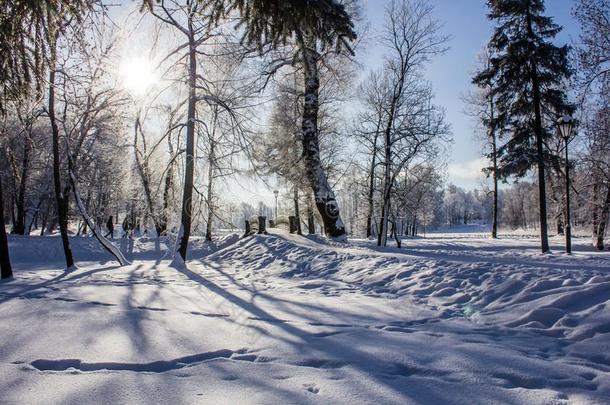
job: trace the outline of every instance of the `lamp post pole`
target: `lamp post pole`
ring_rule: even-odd
[[[571,254],[571,225],[570,202],[570,182],[569,169],[568,150],[568,146],[569,140],[566,136],[565,141],[565,155],[566,189],[566,224],[565,228],[566,246],[566,253]]]
[[[275,201],[275,215],[274,219],[277,220],[278,214],[278,190],[276,190],[274,191]]]
[[[566,253],[571,255],[571,224],[570,201],[570,187],[569,164],[568,146],[574,127],[574,123],[572,118],[568,116],[564,116],[559,119],[557,123],[559,131],[565,142],[565,165],[566,209],[565,227],[566,247]]]

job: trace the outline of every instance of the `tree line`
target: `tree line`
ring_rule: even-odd
[[[582,35],[575,46],[557,45],[554,37],[562,30],[545,12],[543,0],[488,0],[487,5],[493,33],[479,60],[471,94],[465,97],[469,113],[478,123],[489,164],[485,171],[492,181],[491,189],[470,193],[446,184],[446,158],[452,131],[441,106],[435,101],[433,84],[425,77],[430,62],[447,51],[451,39],[426,0],[392,0],[386,7],[382,33],[367,36],[358,1],[144,0],[136,17],[120,28],[110,17],[112,4],[99,0],[46,0],[38,2],[4,2],[0,7],[1,52],[7,56],[0,69],[3,85],[0,101],[2,155],[0,205],[14,235],[60,233],[68,269],[75,264],[68,234],[91,234],[123,264],[127,261],[100,230],[107,221],[134,230],[151,223],[155,235],[175,235],[177,255],[185,261],[191,234],[199,233],[211,240],[215,226],[233,226],[229,211],[239,211],[244,219],[261,208],[228,203],[223,192],[237,175],[280,179],[300,232],[314,232],[317,223],[327,236],[342,239],[349,233],[374,238],[381,247],[392,237],[399,246],[403,235],[416,235],[429,226],[491,220],[494,238],[499,225],[530,227],[536,214],[543,252],[548,250],[549,217],[559,233],[566,225],[564,145],[555,125],[558,117],[570,114],[578,120],[570,165],[576,220],[590,227],[595,246],[603,250],[610,206],[610,183],[607,91],[609,10],[608,0],[579,0],[573,11]],[[161,82],[143,94],[132,94],[119,85],[115,65],[124,43],[133,40],[144,29],[148,54]],[[370,40],[380,44],[384,54],[380,67],[367,73],[360,82],[353,80],[360,68],[355,58]],[[0,240],[3,276],[11,276],[7,237],[2,226]],[[519,181],[510,189],[498,187],[502,181]]]
[[[165,110],[171,118],[162,137],[167,142],[168,162],[165,168],[166,192],[162,210],[155,209],[150,182],[153,170],[150,164],[158,142],[146,144],[144,111],[138,110],[133,124],[135,164],[144,193],[146,215],[153,219],[158,233],[164,231],[174,179],[173,166],[178,166],[183,177],[177,245],[180,258],[185,261],[194,213],[195,171],[198,149],[207,147],[210,191],[214,188],[211,179],[222,174],[221,158],[226,158],[226,147],[217,135],[222,131],[222,137],[237,136],[237,144],[248,148],[245,124],[248,118],[240,102],[259,86],[265,86],[268,80],[255,80],[244,88],[238,72],[226,69],[224,63],[236,67],[254,57],[267,62],[272,70],[258,76],[273,76],[285,65],[297,70],[304,88],[301,128],[304,162],[315,205],[329,235],[339,237],[345,233],[335,198],[321,163],[318,136],[318,97],[320,82],[319,70],[324,53],[351,53],[351,44],[356,38],[353,21],[344,4],[331,0],[306,4],[300,1],[218,0],[211,1],[145,0],[140,12],[151,15],[159,22],[158,43],[171,35],[180,37],[175,48],[167,51],[162,68],[178,82],[170,104],[153,106]],[[121,187],[111,181],[125,175],[111,165],[112,158],[124,154],[123,141],[114,139],[125,120],[125,105],[135,103],[108,80],[109,59],[117,40],[107,19],[109,5],[101,1],[46,0],[39,2],[4,2],[1,9],[2,52],[9,56],[0,73],[3,84],[0,106],[2,113],[4,145],[11,137],[17,146],[9,154],[14,158],[3,172],[12,172],[13,190],[23,190],[7,201],[14,210],[13,232],[26,233],[27,204],[33,163],[44,165],[40,158],[31,159],[31,152],[39,149],[38,140],[51,144],[52,198],[40,198],[40,206],[47,204],[53,208],[54,218],[61,235],[67,269],[75,265],[68,235],[68,215],[75,204],[83,221],[101,242],[122,264],[126,262],[119,251],[98,231],[102,223],[96,215],[107,215],[113,205],[111,192],[119,192]],[[3,278],[12,276],[5,230],[2,226],[0,237]],[[46,186],[49,182],[47,169],[35,173]],[[129,199],[132,208],[142,195],[135,192]],[[285,57],[279,62],[273,55],[285,49]],[[213,200],[208,192],[209,213],[213,215]],[[207,145],[198,144],[199,135],[206,135]],[[111,179],[90,179],[97,174]],[[53,229],[54,224],[44,224],[43,229]],[[142,108],[154,108],[143,103]],[[172,151],[172,136],[176,142]]]

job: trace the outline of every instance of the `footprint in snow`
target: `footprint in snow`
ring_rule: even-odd
[[[159,312],[163,312],[168,311],[168,310],[164,308],[160,308],[143,306],[138,306],[135,308],[142,310],[154,311]]]
[[[320,390],[315,383],[309,383],[307,384],[303,384],[304,388],[308,391],[315,394],[317,394],[321,391]]]

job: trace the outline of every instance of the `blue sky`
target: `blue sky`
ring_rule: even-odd
[[[487,9],[485,0],[431,0],[437,17],[444,25],[444,33],[452,36],[449,51],[444,55],[437,57],[429,66],[427,73],[434,86],[437,103],[445,108],[448,121],[451,125],[454,138],[449,161],[449,181],[467,188],[479,187],[480,183],[477,171],[481,164],[480,155],[481,148],[473,136],[473,126],[472,119],[463,113],[464,107],[460,97],[471,88],[470,79],[478,53],[487,42],[492,32],[492,24],[486,17]],[[558,44],[570,43],[578,38],[578,26],[571,14],[571,10],[575,3],[573,0],[546,0],[546,15],[553,17],[564,29],[557,39]],[[384,9],[389,0],[363,0],[364,11],[371,26],[370,34],[374,35],[383,29]],[[376,66],[383,50],[370,45],[361,59],[367,67]]]

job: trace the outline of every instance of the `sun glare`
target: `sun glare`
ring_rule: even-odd
[[[119,69],[122,86],[136,96],[143,96],[158,79],[155,71],[152,62],[144,58],[130,58],[124,60],[120,65]]]

